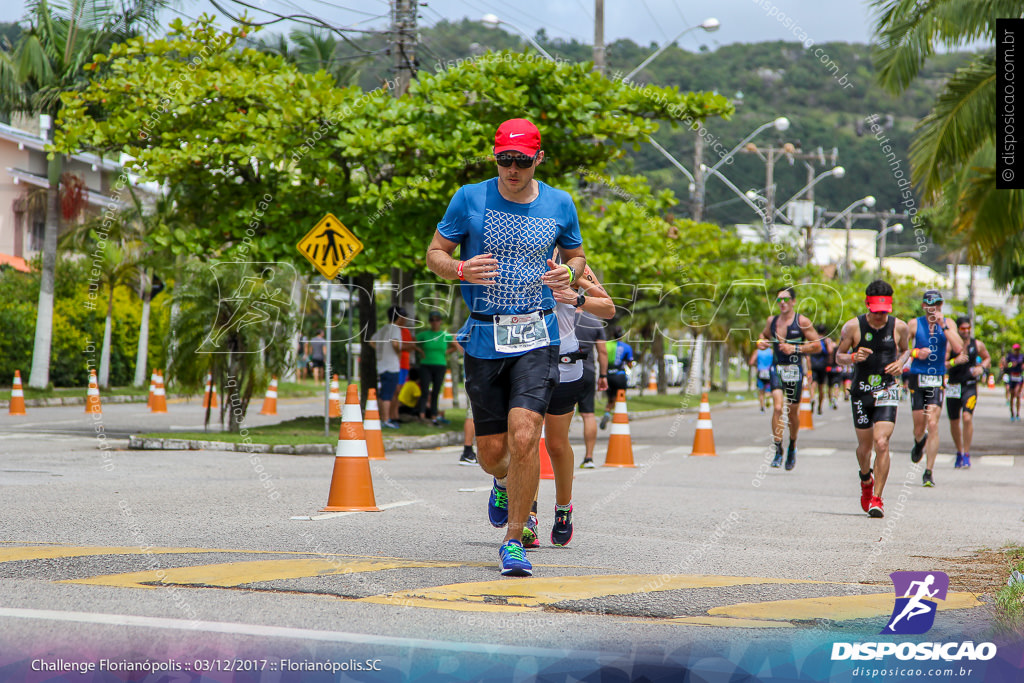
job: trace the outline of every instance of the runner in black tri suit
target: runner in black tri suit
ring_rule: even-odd
[[[779,307],[779,314],[769,318],[757,343],[758,349],[773,347],[774,356],[770,379],[773,400],[772,429],[775,451],[772,467],[780,467],[783,462],[782,442],[784,429],[783,420],[783,404],[788,404],[790,439],[785,465],[786,470],[793,470],[796,460],[796,442],[799,429],[799,411],[804,373],[802,356],[820,353],[821,346],[818,334],[807,317],[796,313],[794,309],[795,291],[794,287],[786,287],[778,291],[776,300]]]
[[[971,322],[968,316],[960,316],[957,320],[957,330],[966,347],[959,355],[950,354],[947,386],[946,391],[946,404],[951,433],[957,449],[955,468],[970,468],[970,449],[973,436],[973,414],[977,399],[977,381],[991,365],[991,358],[983,342],[971,336]]]
[[[907,324],[891,315],[893,289],[886,281],[876,280],[866,287],[866,303],[869,312],[844,323],[836,355],[837,361],[844,365],[853,364],[854,374],[850,392],[857,440],[857,454],[861,484],[861,506],[871,517],[882,518],[884,514],[882,495],[890,467],[889,441],[894,428],[900,395],[899,377],[909,353],[909,334]],[[874,469],[871,458],[872,448],[875,452]]]

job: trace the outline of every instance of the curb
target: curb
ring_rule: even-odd
[[[333,455],[336,451],[336,445],[317,443],[292,445],[284,444],[239,443],[203,440],[140,437],[132,434],[128,440],[128,450],[206,450],[248,453],[266,453],[292,455]],[[443,433],[418,437],[406,437],[384,438],[385,451],[396,451],[435,448],[460,444],[464,438],[462,432],[447,432]]]
[[[131,435],[128,441],[128,450],[208,450],[229,452],[282,454],[291,455],[330,455],[336,452],[336,445],[318,443],[291,445],[286,444],[276,445],[256,443],[238,443],[217,441],[165,438],[154,438]],[[385,451],[397,451],[436,448],[461,444],[465,435],[461,432],[447,432],[434,435],[384,438]],[[700,410],[698,406],[681,410],[673,409],[662,409],[628,414],[629,421],[661,417]],[[715,408],[741,407],[758,404],[754,401],[740,401],[742,402],[717,404]]]
[[[85,397],[73,396],[57,397],[25,399],[25,407],[54,407],[84,405],[86,401]],[[146,403],[148,396],[121,395],[101,396],[101,404]],[[182,395],[167,395],[168,400],[188,399],[193,397]],[[0,400],[0,410],[9,408],[9,400]]]

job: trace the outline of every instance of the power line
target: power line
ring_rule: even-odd
[[[661,22],[660,23],[645,0],[641,0],[642,3],[651,19],[658,28],[667,42],[668,36],[664,29]]]

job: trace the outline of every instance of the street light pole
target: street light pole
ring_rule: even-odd
[[[838,214],[828,223],[824,226],[826,230],[842,218],[846,231],[846,239],[844,261],[844,272],[847,278],[849,278],[851,262],[851,237],[852,225],[854,218],[850,213],[856,208],[862,205],[867,206],[870,210],[875,204],[875,198],[869,195],[852,203]]]
[[[628,81],[656,58],[669,47],[689,32],[697,29],[701,29],[707,32],[714,32],[720,27],[720,23],[717,19],[712,17],[707,19],[700,24],[686,28],[670,41],[665,43],[639,65],[621,79],[624,81]]]
[[[604,0],[595,0],[594,46],[593,51],[594,71],[601,74],[605,74],[605,56],[604,33]]]
[[[495,28],[502,24],[508,26],[514,30],[527,40],[535,49],[547,59],[551,61],[556,61],[553,57],[538,44],[525,30],[514,24],[506,20],[501,19],[494,14],[489,13],[484,15],[481,19],[482,23],[491,28]]]

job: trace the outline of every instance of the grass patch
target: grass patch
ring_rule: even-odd
[[[1024,635],[1024,581],[1017,581],[1010,585],[1003,585],[995,594],[996,611],[996,628],[1001,631],[1020,635]],[[1017,545],[1008,547],[1003,550],[1006,563],[1005,578],[1009,578],[1012,571],[1024,573],[1024,546]]]
[[[143,438],[166,438],[243,443],[247,437],[253,442],[275,445],[294,445],[314,443],[336,444],[341,422],[340,418],[331,419],[327,437],[324,435],[323,416],[308,416],[288,420],[274,425],[249,427],[247,436],[224,432],[164,432],[143,434]],[[431,424],[405,423],[398,430],[383,429],[384,438],[400,436],[423,436],[453,431],[462,432],[465,419],[465,409],[453,410],[446,411],[450,425],[436,426]]]
[[[689,408],[695,408],[699,407],[701,397],[697,395],[683,395],[677,391],[664,395],[645,392],[644,396],[627,396],[628,409],[633,412],[639,412],[651,410],[678,409],[684,404]],[[727,394],[720,391],[709,392],[709,403],[713,405],[720,404],[726,401],[734,402],[744,400],[756,400],[756,392],[738,391],[731,391]],[[601,412],[601,401],[599,400],[598,412]]]

